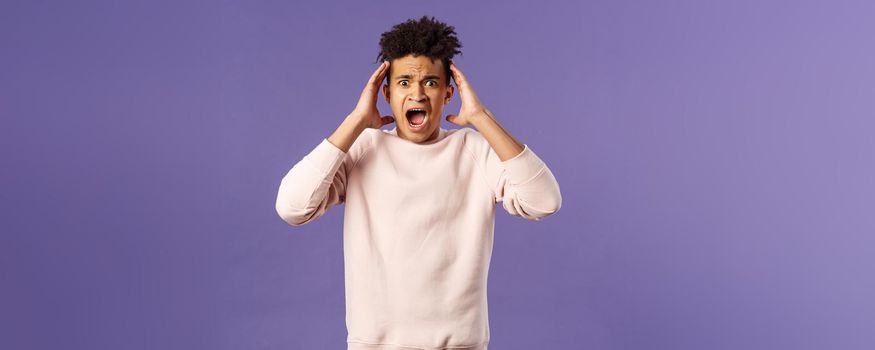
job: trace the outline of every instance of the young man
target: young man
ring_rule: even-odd
[[[345,202],[343,241],[344,245],[347,341],[349,350],[428,349],[485,350],[489,341],[487,301],[487,276],[491,257],[496,202],[501,202],[509,214],[536,221],[558,211],[562,202],[559,186],[551,171],[529,146],[516,141],[498,122],[495,116],[480,102],[467,78],[450,60],[460,46],[452,27],[424,16],[418,21],[410,20],[381,35],[381,65],[371,76],[356,106],[335,131],[290,169],[281,182],[276,203],[277,212],[289,225],[303,225],[320,217],[331,207]],[[452,76],[462,98],[459,114],[446,116],[446,120],[457,125],[477,128],[445,129],[440,126],[443,108],[453,96]],[[382,78],[389,77],[381,90],[394,116],[381,116],[375,105]],[[388,132],[379,128],[394,122],[397,126]]]

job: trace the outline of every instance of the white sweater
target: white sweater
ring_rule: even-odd
[[[303,225],[318,218],[335,205],[345,203],[343,234],[345,273],[346,318],[348,350],[426,349],[485,350],[490,338],[487,307],[487,279],[493,243],[495,204],[500,201],[509,214],[532,220],[539,220],[559,210],[562,201],[558,183],[547,165],[526,145],[521,154],[502,162],[484,137],[473,128],[441,129],[437,139],[422,145],[399,137],[396,130],[365,129],[346,153],[325,139],[291,168],[281,181],[275,207],[281,218],[292,226]]]

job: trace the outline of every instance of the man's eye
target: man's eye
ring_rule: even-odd
[[[400,80],[398,83],[399,85],[406,86],[408,85],[407,80]],[[437,81],[433,80],[430,80],[426,82],[428,83],[433,83],[430,85],[427,86],[437,86]]]

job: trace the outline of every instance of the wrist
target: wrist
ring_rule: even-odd
[[[488,121],[488,119],[492,119],[492,115],[487,109],[483,108],[481,111],[473,114],[469,117],[469,122],[475,126],[479,128],[482,123]]]
[[[365,130],[366,126],[360,119],[352,116],[347,116],[332,134],[328,137],[328,141],[330,142],[345,153],[348,152],[352,145],[361,133]]]
[[[350,114],[344,119],[343,124],[359,133],[363,131],[367,128],[367,123],[366,119],[354,114]]]

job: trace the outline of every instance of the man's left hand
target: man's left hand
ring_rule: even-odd
[[[450,63],[450,69],[457,87],[461,98],[461,106],[458,114],[449,114],[445,117],[447,121],[460,126],[464,126],[475,123],[476,119],[485,116],[488,112],[484,105],[481,103],[466,77],[454,63]]]

